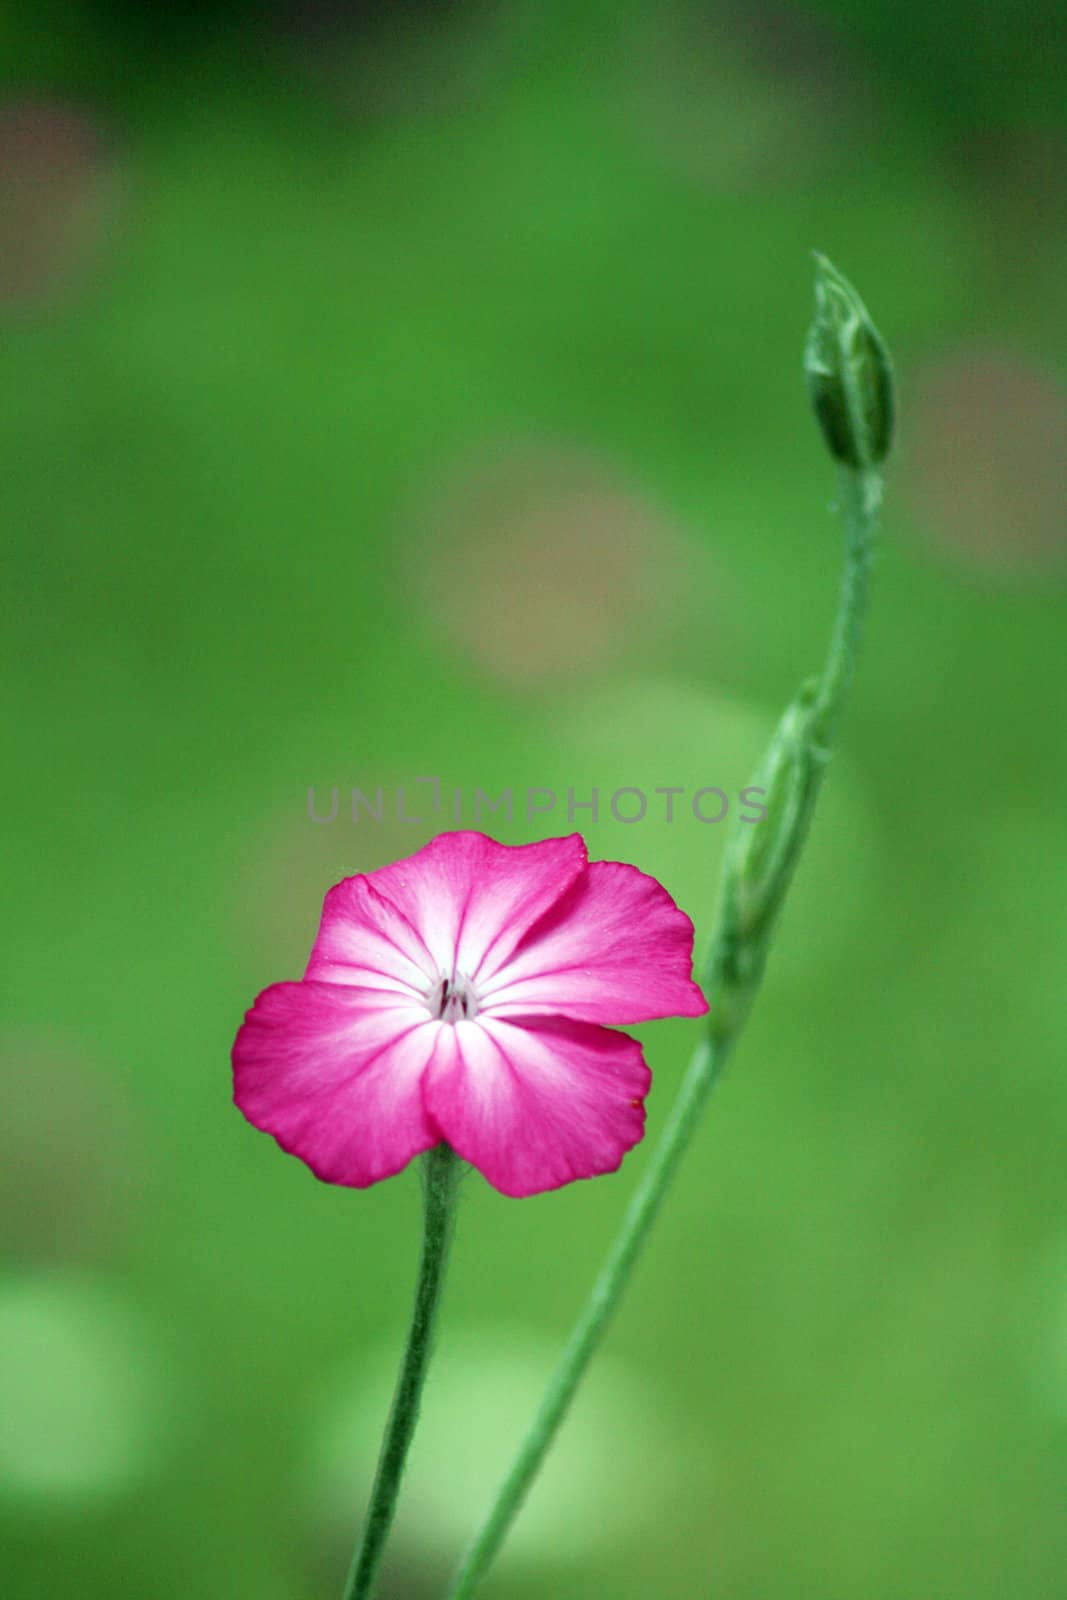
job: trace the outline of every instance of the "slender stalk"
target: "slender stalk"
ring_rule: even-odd
[[[704,1104],[725,1058],[727,1044],[706,1039],[698,1047],[644,1177],[630,1200],[624,1218],[535,1415],[488,1514],[466,1554],[447,1596],[452,1600],[471,1595],[489,1568],[541,1465],[602,1336],[697,1123]]]
[[[841,470],[841,505],[846,527],[846,557],[836,621],[816,700],[820,736],[827,744],[832,736],[853,675],[868,607],[871,561],[882,497],[882,477],[876,470]]]
[[[801,797],[784,829],[784,845],[777,855],[774,880],[761,891],[766,913],[747,935],[740,906],[740,856],[728,867],[703,981],[709,1004],[706,1035],[697,1047],[667,1121],[534,1418],[489,1511],[462,1560],[446,1600],[468,1600],[486,1574],[543,1461],[618,1302],[672,1180],[697,1127],[707,1099],[746,1020],[761,979],[774,920],[799,855],[824,770],[826,750],[852,676],[868,598],[870,559],[881,496],[881,479],[875,471],[843,468],[841,505],[846,527],[846,558],[837,614],[826,663],[815,692],[807,738],[820,747],[806,763]]]
[[[456,1191],[461,1167],[460,1160],[446,1143],[429,1150],[421,1161],[424,1203],[424,1233],[412,1320],[383,1441],[365,1522],[344,1592],[344,1600],[368,1600],[372,1596],[395,1511],[406,1459],[417,1422],[422,1390],[432,1350],[433,1333],[443,1285],[454,1219]]]

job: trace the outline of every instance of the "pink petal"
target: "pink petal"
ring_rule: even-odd
[[[320,930],[306,976],[338,983],[365,983],[367,970],[384,977],[390,987],[406,985],[423,994],[437,977],[458,972],[473,978],[488,958],[495,967],[507,959],[517,942],[585,870],[588,854],[578,834],[522,846],[504,846],[476,831],[441,834],[412,856],[363,876],[345,880],[327,894]]]
[[[304,977],[341,985],[390,990],[410,998],[425,995],[437,979],[439,971],[422,937],[403,914],[373,884],[381,873],[348,877],[329,890],[325,898],[319,930]]]
[[[624,1034],[578,1022],[545,1019],[526,1026],[481,1017],[440,1028],[436,1049],[423,1083],[427,1109],[449,1143],[499,1190],[510,1196],[526,1196],[616,1170],[626,1152],[642,1138],[644,1129],[643,1099],[651,1080],[638,1042]]]
[[[632,1023],[668,1016],[698,1016],[708,1011],[706,1000],[691,977],[694,933],[690,919],[657,881],[624,863],[598,862],[591,864],[515,949],[512,958],[478,989],[480,1006],[493,1016],[561,1015],[600,1023]]]
[[[398,1172],[416,1155],[439,1142],[442,1137],[424,1109],[419,1080],[433,1051],[436,1034],[445,1026],[432,1020],[425,1008],[390,994],[372,996],[349,987],[307,981],[276,984],[260,994],[238,1033],[233,1049],[235,1101],[249,1122],[274,1136],[283,1149],[300,1157],[322,1180],[361,1188]]]

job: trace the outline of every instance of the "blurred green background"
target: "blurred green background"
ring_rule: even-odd
[[[0,1532],[4,1597],[311,1600],[338,1596],[373,1461],[413,1278],[419,1210],[414,1173],[361,1194],[322,1186],[231,1108],[228,1047],[257,989],[301,972],[328,884],[411,851],[449,821],[351,823],[344,795],[435,775],[469,807],[474,788],[600,789],[600,820],[577,813],[593,852],[657,873],[706,931],[725,827],[612,820],[605,800],[618,785],[739,788],[786,698],[822,658],[839,570],[833,472],[808,414],[799,371],[816,246],[855,280],[897,356],[902,414],[867,656],[761,1003],[553,1461],[486,1592],[503,1600],[707,1596],[709,1600],[1011,1600],[1067,1594],[1067,1018],[1067,655],[1067,28],[1060,4],[649,4],[70,4],[6,8],[0,21],[0,503],[6,558],[7,870],[0,1178],[6,1264],[0,1284]],[[395,1600],[433,1597],[528,1412],[647,1157],[647,1144],[613,1178],[516,1203],[469,1179],[423,1432],[384,1591]],[[696,1029],[669,1022],[642,1030],[655,1076],[649,1131],[660,1128]],[[564,805],[548,820],[488,823],[508,841],[569,830]],[[309,785],[326,811],[331,785],[343,793],[336,823],[308,820]]]

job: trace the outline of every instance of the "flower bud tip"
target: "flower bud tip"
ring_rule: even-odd
[[[892,367],[886,347],[858,293],[825,256],[813,250],[816,268],[814,317],[805,346],[804,367],[810,398],[829,450],[836,459],[853,468],[865,469],[879,466],[889,452],[893,434],[894,400]]]

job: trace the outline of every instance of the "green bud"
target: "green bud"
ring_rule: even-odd
[[[759,940],[767,933],[783,897],[808,826],[826,753],[818,739],[818,679],[807,682],[786,710],[772,738],[752,784],[765,790],[765,817],[753,823],[739,826],[733,869],[737,932],[743,940]]]
[[[729,1039],[741,1024],[756,994],[768,953],[774,922],[786,893],[810,823],[828,753],[820,739],[819,680],[808,681],[784,713],[752,781],[752,787],[764,791],[764,816],[752,822],[736,822],[729,841],[715,938],[703,981],[712,1007],[708,1025],[714,1037]]]
[[[815,314],[806,342],[804,365],[809,394],[827,444],[835,459],[859,470],[880,465],[891,447],[894,421],[894,393],[892,368],[888,352],[859,295],[826,258],[816,253]]]

